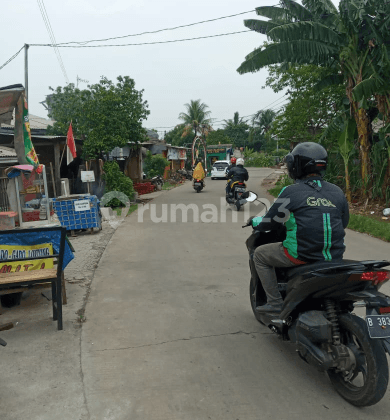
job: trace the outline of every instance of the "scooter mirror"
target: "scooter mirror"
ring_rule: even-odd
[[[248,192],[248,196],[249,197],[245,198],[247,202],[254,202],[256,200],[258,196],[254,193],[252,192]]]

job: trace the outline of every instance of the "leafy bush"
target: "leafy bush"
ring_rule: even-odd
[[[127,197],[131,200],[134,194],[133,184],[132,180],[122,173],[117,162],[115,160],[110,162],[105,162],[103,168],[104,173],[103,178],[106,181],[105,192],[116,191],[124,193]],[[115,207],[119,207],[124,206],[122,202],[116,198],[114,198],[107,203],[106,202],[106,206]]]
[[[250,167],[270,167],[275,165],[275,158],[271,156],[266,155],[262,153],[259,153],[255,152],[245,161],[245,166]]]
[[[275,149],[268,154],[272,156],[285,157],[289,152],[289,150],[285,149],[281,149],[277,150]]]
[[[276,183],[274,188],[270,189],[268,192],[275,197],[278,197],[280,193],[283,188],[290,185],[294,183],[294,181],[286,174],[284,175],[282,175]]]
[[[150,151],[148,151],[147,154],[145,161],[144,168],[147,178],[151,178],[158,175],[163,176],[165,168],[170,164],[168,160],[161,155],[154,155],[154,157]]]

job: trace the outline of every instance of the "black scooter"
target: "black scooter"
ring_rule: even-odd
[[[246,242],[248,250],[251,275],[249,291],[252,310],[257,320],[268,327],[282,339],[293,343],[300,357],[309,364],[326,373],[337,392],[353,406],[370,406],[380,401],[386,393],[389,377],[389,372],[386,352],[390,354],[390,298],[378,290],[390,278],[390,271],[383,269],[390,265],[390,261],[367,261],[339,260],[331,262],[318,262],[302,265],[288,269],[276,268],[279,289],[284,300],[283,308],[281,314],[256,312],[256,308],[267,303],[266,295],[256,271],[253,259],[255,249],[264,244],[283,241],[286,236],[286,230],[282,226],[279,230],[260,233],[254,230]],[[356,307],[366,307],[366,315],[364,319],[352,313]],[[250,220],[246,226],[250,226]]]
[[[193,187],[197,194],[198,193],[204,188],[204,181],[199,179],[198,181],[198,179],[194,179]]]
[[[237,211],[239,211],[243,205],[247,202],[245,198],[247,196],[246,189],[246,184],[243,182],[235,182],[231,190],[230,195],[226,197],[226,202],[231,205],[235,207]]]

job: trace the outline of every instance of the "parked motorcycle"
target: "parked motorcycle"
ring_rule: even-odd
[[[390,265],[390,261],[367,261],[339,260],[331,262],[316,262],[287,269],[276,268],[279,289],[284,300],[284,305],[280,315],[269,313],[257,313],[256,307],[266,304],[266,295],[256,271],[253,259],[254,252],[257,247],[264,244],[284,241],[286,234],[284,227],[278,230],[261,233],[254,230],[246,242],[250,257],[249,262],[251,274],[250,287],[250,301],[253,312],[257,320],[268,327],[282,339],[294,343],[299,356],[309,364],[326,373],[337,392],[353,406],[370,406],[380,401],[386,393],[389,377],[389,373],[386,352],[390,354],[390,298],[378,290],[390,278],[390,271],[383,269]],[[365,320],[352,312],[358,307],[366,308]],[[250,226],[250,219],[245,227]]]
[[[194,179],[193,186],[194,190],[198,193],[204,188],[204,180]]]
[[[228,197],[226,197],[226,202],[231,205],[235,207],[238,212],[247,201],[242,197],[246,192],[246,184],[243,182],[234,182],[230,193]]]
[[[181,169],[177,171],[177,172],[188,180],[192,180],[192,172],[194,171],[190,171],[185,169]]]
[[[151,183],[156,186],[156,190],[161,191],[164,183],[164,181],[163,177],[158,175],[159,176],[156,176],[151,179]]]

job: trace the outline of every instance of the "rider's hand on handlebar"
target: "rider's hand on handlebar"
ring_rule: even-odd
[[[253,217],[248,220],[248,225],[249,223],[253,228],[258,226],[262,221],[263,217],[259,216],[257,217]],[[250,223],[249,222],[250,219]]]

